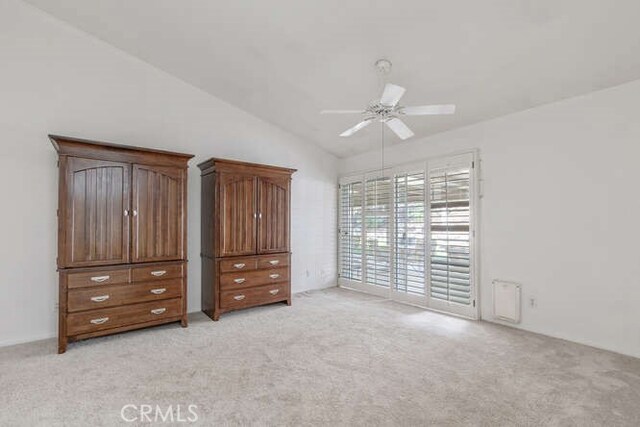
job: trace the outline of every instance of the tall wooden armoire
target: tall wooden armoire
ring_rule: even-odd
[[[59,156],[58,251],[57,265],[59,274],[59,332],[58,353],[65,353],[68,342],[171,322],[180,321],[183,327],[187,327],[187,163],[192,155],[104,143],[50,135],[51,140]]]
[[[291,304],[290,271],[290,188],[293,169],[212,158],[198,165],[202,172],[201,230],[202,242],[202,311],[214,320],[218,320],[221,314],[229,311],[276,302]]]

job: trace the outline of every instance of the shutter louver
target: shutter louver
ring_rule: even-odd
[[[340,244],[339,251],[340,277],[351,280],[362,281],[362,231],[363,199],[363,185],[361,181],[340,185],[340,211],[339,232]]]
[[[396,174],[394,178],[394,210],[395,228],[394,275],[395,291],[418,295],[425,295],[425,258],[426,254],[425,239],[425,207],[426,203],[425,178],[425,172],[408,173]]]
[[[470,167],[456,167],[433,171],[429,173],[430,201],[430,293],[431,298],[467,305],[471,304],[470,225],[470,186],[471,172]]]
[[[390,287],[390,264],[391,256],[390,239],[391,193],[392,187],[390,177],[368,178],[365,182],[365,209],[364,214],[365,228],[365,277],[367,284],[385,287]]]

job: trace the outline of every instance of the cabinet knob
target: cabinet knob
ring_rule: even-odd
[[[270,277],[272,279],[276,279],[280,277],[280,274],[277,274],[273,273],[275,274],[270,274],[269,278]]]
[[[238,301],[245,299],[245,295],[241,294],[242,295],[238,295],[234,296],[234,299]]]
[[[166,288],[156,288],[158,289],[154,289],[150,290],[150,292],[156,295],[159,295],[164,293],[165,291],[166,293]]]
[[[166,310],[166,308],[157,308],[159,309],[155,309],[151,310],[151,313],[157,315],[164,313]]]
[[[110,277],[109,275],[108,275],[104,275],[106,276],[95,276],[90,278],[91,281],[99,283],[103,282],[111,278]]]
[[[279,290],[280,289],[274,289],[269,291],[270,293],[270,294],[274,295],[278,294]]]
[[[240,284],[246,281],[246,279],[244,278],[236,278],[238,279],[234,279],[234,281],[236,284]]]
[[[245,267],[245,264],[243,263],[239,263],[232,265],[237,269],[241,269]]]
[[[164,275],[168,272],[165,270],[160,270],[156,271],[152,271],[150,274],[154,276],[159,277]]]
[[[103,295],[99,296],[91,297],[91,301],[96,302],[102,302],[107,300],[111,297],[108,295]]]
[[[272,265],[274,265],[274,266],[279,264],[279,260],[271,260],[268,262]]]
[[[108,321],[109,319],[109,317],[102,317],[104,318],[99,318],[90,320],[90,323],[100,325],[98,324],[102,324]]]

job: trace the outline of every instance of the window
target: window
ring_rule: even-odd
[[[425,171],[396,174],[394,178],[395,187],[394,192],[395,245],[394,258],[394,282],[396,291],[419,295],[425,295],[425,266],[426,262],[425,231]]]
[[[443,168],[429,173],[430,200],[430,294],[432,298],[468,305],[471,303],[470,260],[470,167],[462,167]]]
[[[362,225],[363,203],[363,182],[355,182],[347,183],[340,186],[339,199],[340,220],[339,221],[339,273],[342,278],[359,281],[362,281]]]
[[[339,202],[339,285],[462,315],[473,317],[477,315],[475,307],[473,232],[474,182],[473,154],[459,156],[341,179]]]
[[[365,185],[364,229],[365,235],[365,277],[368,284],[379,286],[388,287],[390,283],[391,240],[390,236],[391,214],[391,178],[382,176],[366,178]]]

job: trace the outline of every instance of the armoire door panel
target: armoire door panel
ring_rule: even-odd
[[[173,260],[184,259],[183,203],[185,171],[181,168],[140,165],[133,165],[132,242],[132,262],[143,262]]]
[[[219,228],[218,257],[256,254],[256,214],[255,204],[256,198],[256,178],[251,175],[221,173],[219,181]]]
[[[62,258],[60,265],[64,267],[72,267],[119,264],[129,262],[129,222],[127,216],[130,197],[130,164],[69,157],[66,163],[66,201],[63,211],[65,216],[63,226],[65,243],[62,249]]]
[[[289,250],[289,191],[290,181],[289,177],[258,177],[258,253],[266,253],[285,252]]]

